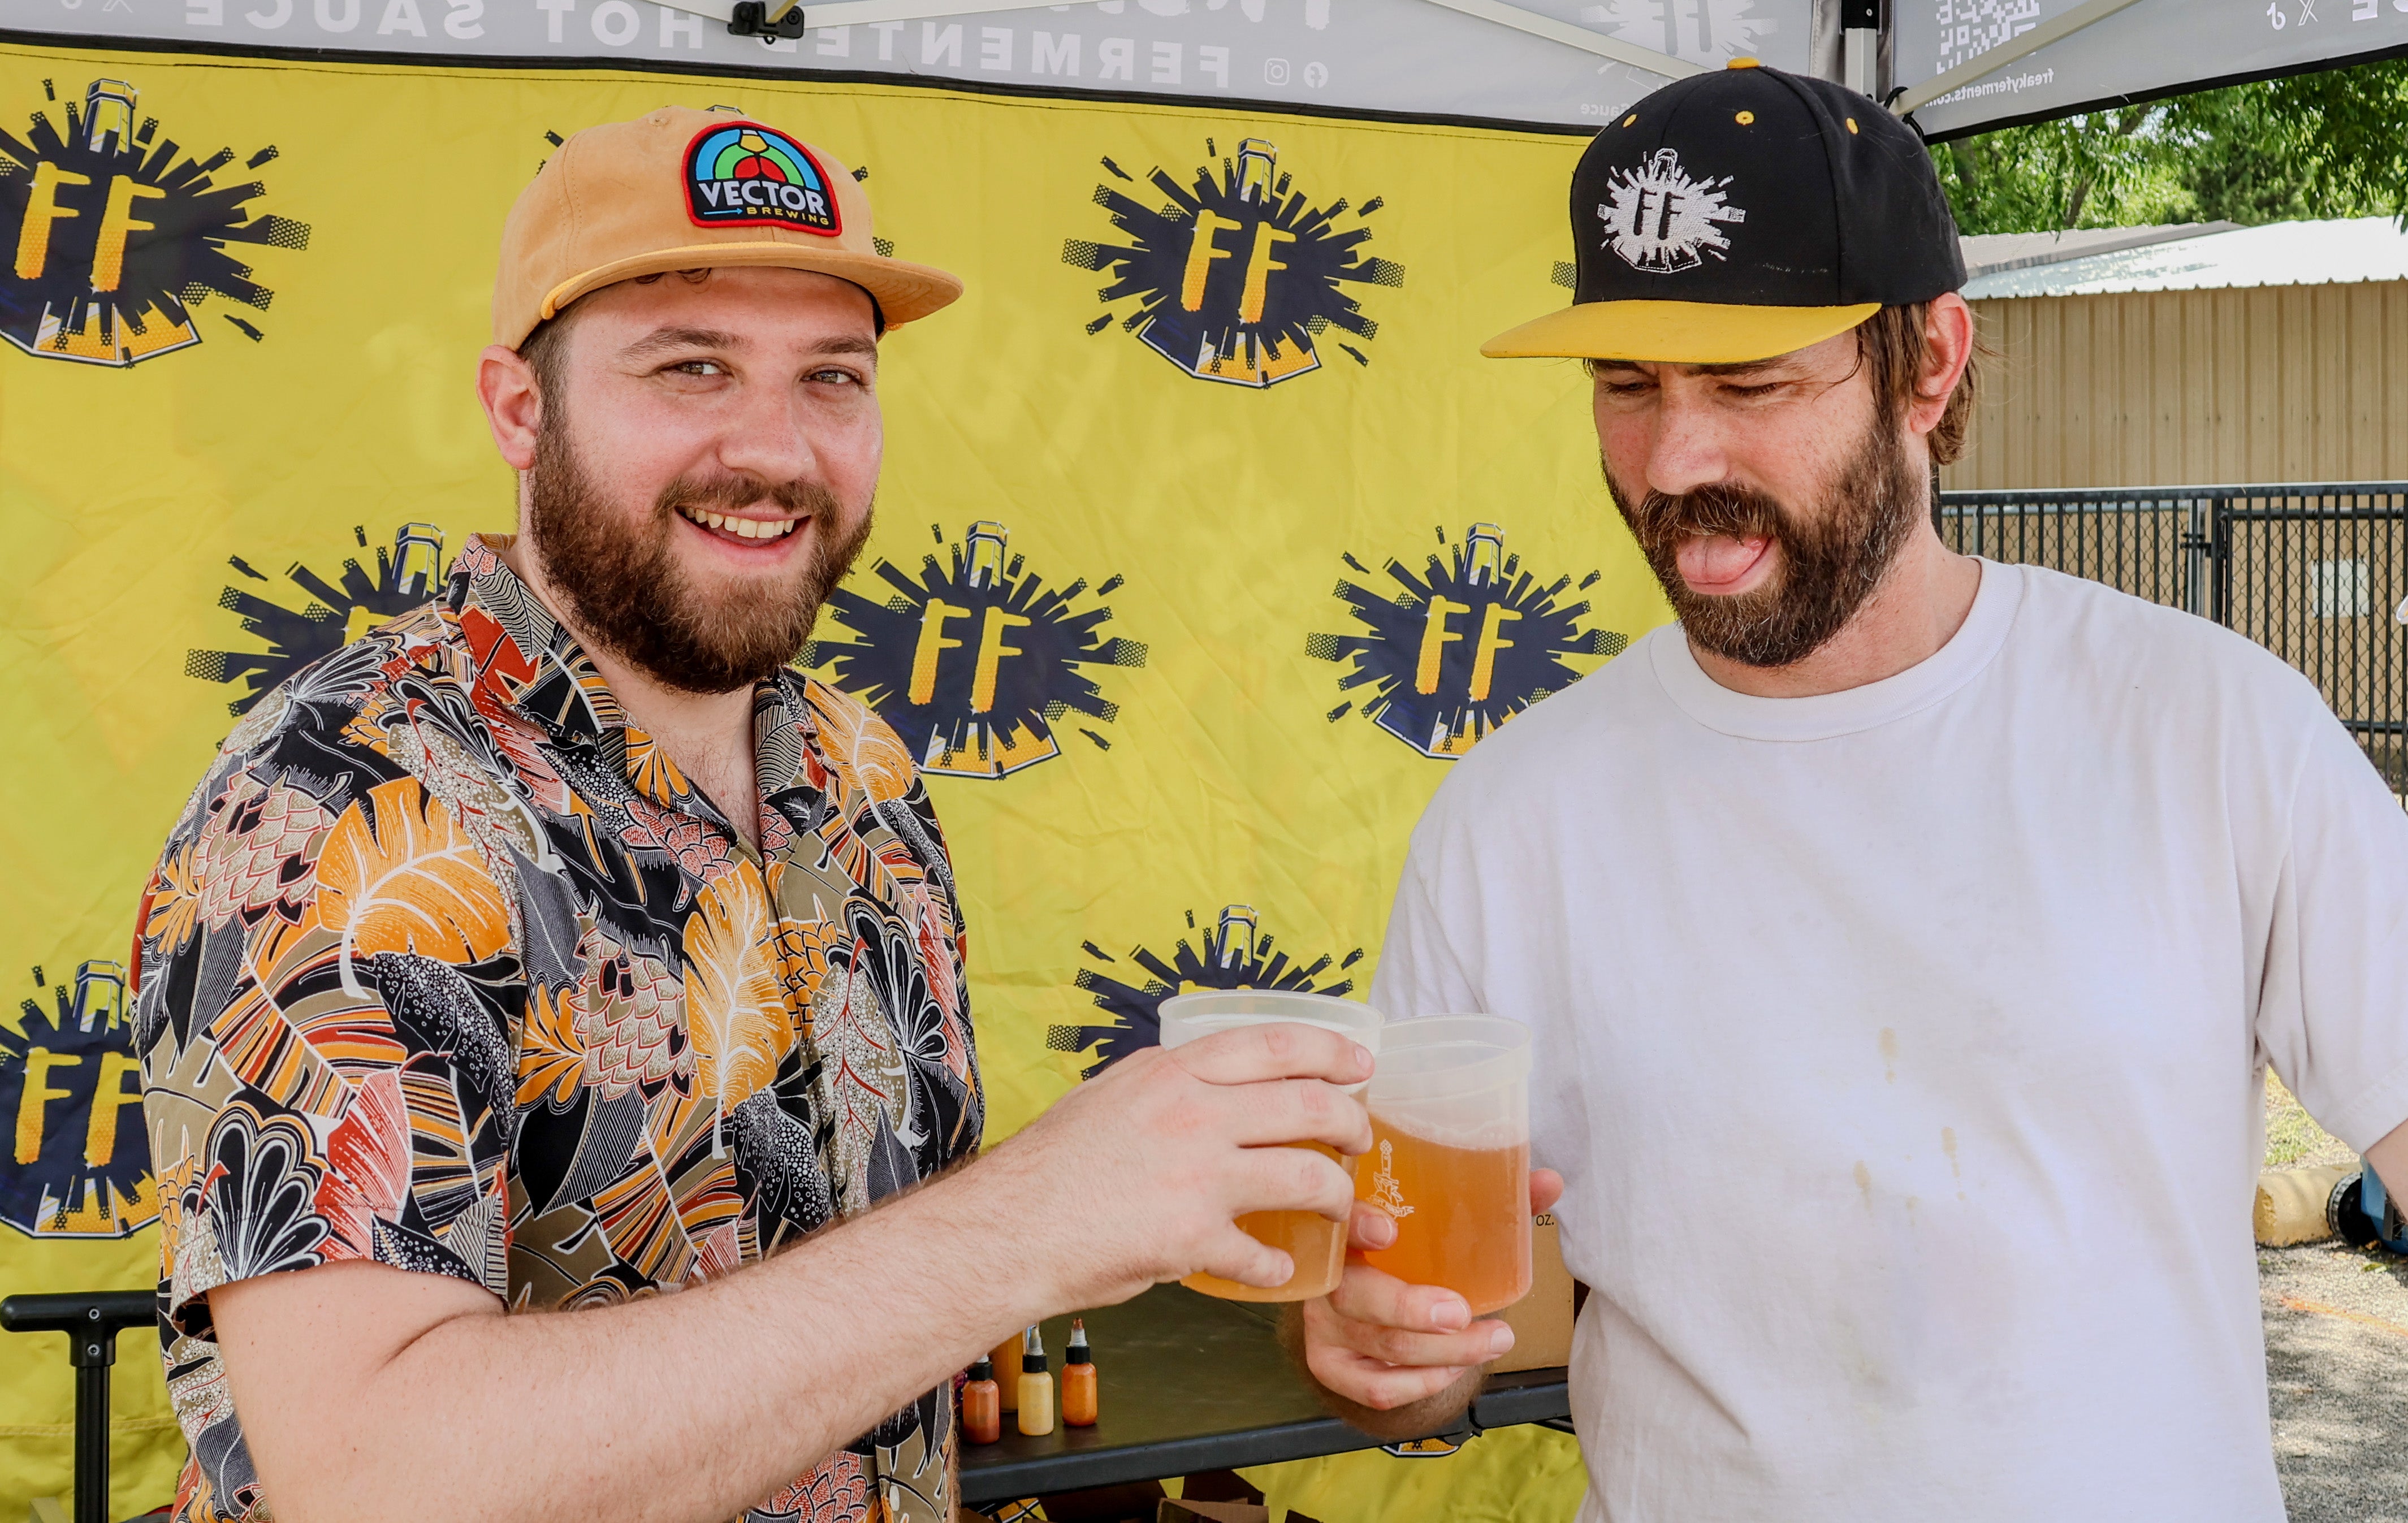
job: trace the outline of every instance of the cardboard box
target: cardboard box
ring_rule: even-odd
[[[1490,1368],[1497,1372],[1510,1372],[1567,1365],[1570,1358],[1573,1328],[1573,1282],[1561,1255],[1558,1227],[1552,1212],[1534,1216],[1532,1233],[1532,1285],[1528,1295],[1498,1315],[1515,1330],[1515,1346]]]

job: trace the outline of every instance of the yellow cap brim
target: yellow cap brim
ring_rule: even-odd
[[[1747,363],[1791,352],[1848,331],[1880,309],[1878,304],[1807,308],[1633,300],[1580,303],[1512,329],[1483,344],[1481,352],[1490,358],[1564,357],[1704,365]]]
[[[941,309],[963,295],[962,280],[941,270],[876,255],[834,249],[820,250],[796,243],[763,241],[707,243],[656,251],[607,264],[563,281],[546,295],[538,314],[547,321],[580,297],[603,287],[642,276],[713,266],[786,267],[828,275],[863,287],[875,298],[888,326],[898,326]]]

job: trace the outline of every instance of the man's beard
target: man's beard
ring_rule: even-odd
[[[1756,668],[1782,668],[1804,660],[1839,633],[1879,587],[1919,517],[1928,511],[1928,485],[1910,466],[1896,420],[1882,417],[1872,424],[1811,515],[1799,515],[1766,494],[1737,486],[1712,485],[1676,496],[1650,491],[1635,507],[1607,468],[1607,485],[1690,640],[1715,655]],[[1780,546],[1779,563],[1765,583],[1745,593],[1719,596],[1693,592],[1676,564],[1682,541],[1694,535],[1769,538]]]
[[[704,694],[730,692],[767,680],[799,654],[829,593],[850,569],[870,530],[870,513],[845,534],[838,500],[822,482],[799,481],[768,485],[745,476],[680,477],[658,495],[645,522],[633,529],[584,469],[556,409],[539,434],[529,481],[533,553],[579,632],[665,688]],[[671,545],[680,506],[729,512],[766,500],[794,515],[810,515],[814,542],[801,568],[782,587],[742,586],[714,598],[695,586],[682,571]]]

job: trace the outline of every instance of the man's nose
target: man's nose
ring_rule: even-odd
[[[1668,387],[1660,402],[1644,476],[1651,490],[1678,496],[1728,479],[1730,464],[1720,422],[1712,409],[1679,395],[1676,389]]]
[[[726,426],[719,443],[719,462],[729,470],[773,483],[819,479],[819,467],[800,399],[791,388],[747,385],[737,408],[726,417]]]

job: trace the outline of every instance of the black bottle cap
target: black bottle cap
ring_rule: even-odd
[[[1084,1365],[1092,1363],[1092,1354],[1088,1346],[1082,1343],[1073,1343],[1066,1349],[1065,1358],[1066,1365]]]
[[[1025,1353],[1023,1358],[1024,1373],[1040,1373],[1049,1372],[1048,1356],[1040,1351],[1036,1353]]]
[[[974,1381],[993,1381],[993,1371],[991,1358],[982,1355],[969,1369],[968,1379]]]

